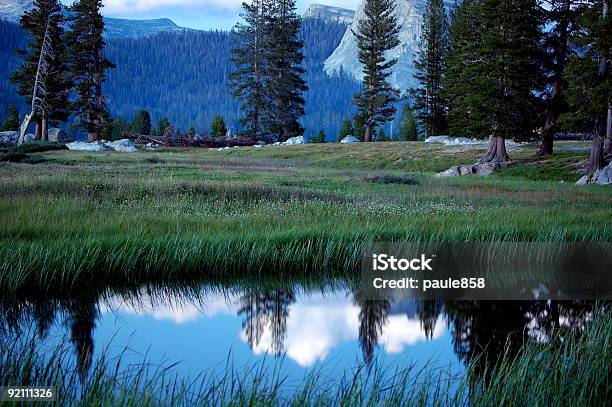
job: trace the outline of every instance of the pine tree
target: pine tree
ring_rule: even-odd
[[[265,15],[267,30],[265,45],[265,50],[267,70],[265,84],[267,104],[270,114],[265,115],[266,120],[264,124],[268,133],[273,134],[277,140],[284,141],[291,137],[303,135],[304,131],[298,119],[305,114],[303,93],[308,90],[303,77],[305,72],[302,66],[304,57],[302,52],[303,42],[299,37],[301,24],[301,19],[296,12],[295,0],[271,0],[270,5],[270,12]]]
[[[412,109],[409,104],[405,104],[403,108],[402,113],[402,117],[398,135],[400,140],[409,141],[417,141],[417,123]]]
[[[19,127],[19,114],[15,106],[11,104],[8,108],[6,118],[1,128],[0,126],[0,131],[16,131]]]
[[[106,133],[104,136],[113,140],[117,140],[121,138],[123,133],[130,131],[131,127],[128,122],[121,118],[116,118],[111,122],[110,127],[110,134]]]
[[[348,136],[354,136],[354,128],[352,122],[349,118],[345,118],[343,122],[337,137],[336,141],[339,142],[341,141]]]
[[[397,63],[396,59],[387,60],[385,56],[386,52],[396,47],[400,44],[398,35],[400,30],[394,11],[396,7],[393,0],[366,0],[365,7],[365,18],[358,22],[357,30],[353,31],[358,47],[358,58],[363,66],[364,77],[363,82],[363,88],[360,94],[356,96],[356,104],[359,111],[358,116],[365,129],[364,141],[368,142],[372,141],[374,129],[378,126],[392,119],[395,113],[394,103],[400,94],[386,81],[391,74],[391,68]]]
[[[35,135],[37,140],[48,140],[48,127],[64,121],[69,117],[68,101],[71,85],[68,75],[64,42],[63,18],[58,0],[34,0],[32,9],[22,16],[20,22],[21,28],[30,33],[31,40],[28,45],[26,50],[20,52],[24,57],[23,62],[19,70],[12,76],[11,81],[18,85],[18,93],[26,98],[28,102],[32,101],[32,109],[30,118],[35,121],[36,125]]]
[[[447,126],[447,103],[443,86],[446,72],[446,64],[449,42],[449,24],[443,0],[428,0],[423,20],[421,44],[415,63],[415,78],[420,85],[411,90],[414,100],[414,107],[418,112],[418,117],[423,124],[427,136],[439,135],[445,133]]]
[[[541,132],[541,141],[538,156],[553,155],[554,145],[554,137],[560,116],[566,108],[563,95],[565,84],[563,79],[569,52],[568,45],[570,33],[573,28],[576,13],[574,12],[576,0],[563,0],[561,1],[552,1],[545,9],[547,23],[552,25],[552,29],[547,31],[545,39],[545,45],[548,52],[548,58],[550,65],[547,70],[549,71],[549,94],[546,100],[545,122]]]
[[[268,32],[266,25],[267,16],[270,11],[267,0],[253,0],[251,4],[243,3],[243,12],[240,16],[244,22],[237,24],[234,29],[234,43],[231,53],[235,69],[230,75],[230,85],[233,90],[232,94],[241,100],[241,109],[243,113],[243,117],[240,122],[245,128],[245,134],[257,138],[265,138],[265,124],[267,110],[265,85],[267,64],[266,45],[266,39]]]
[[[171,124],[166,116],[163,116],[158,122],[156,128],[156,134],[162,136],[164,135],[166,129],[171,126]]]
[[[486,123],[487,119],[486,114],[479,104],[474,103],[473,97],[478,94],[480,85],[473,78],[472,66],[480,59],[478,51],[482,41],[478,17],[480,13],[480,0],[464,0],[455,4],[451,13],[449,48],[446,61],[447,71],[444,80],[444,89],[446,98],[449,102],[448,119],[448,133],[457,136],[473,136],[484,139],[487,135]]]
[[[365,140],[365,127],[362,118],[358,116],[356,116],[354,120],[354,132],[353,136],[359,140],[359,141],[364,142]]]
[[[131,125],[131,131],[136,134],[147,135],[151,135],[151,128],[152,124],[151,121],[151,117],[148,111],[142,109],[135,116]]]
[[[222,117],[217,115],[213,119],[211,123],[211,135],[216,138],[226,136],[227,132],[227,127],[225,122],[223,118]]]
[[[323,130],[320,130],[314,142],[317,143],[322,144],[326,142],[326,136]]]
[[[610,13],[608,0],[590,2],[578,22],[579,26],[573,41],[583,48],[584,52],[571,58],[565,76],[569,83],[567,96],[574,118],[587,123],[593,130],[593,139],[589,164],[587,169],[589,178],[587,182],[591,182],[598,171],[612,161],[612,68],[610,64],[612,57],[612,17]]]
[[[71,56],[71,70],[76,92],[76,99],[73,103],[75,113],[79,119],[79,125],[87,131],[89,141],[99,140],[104,123],[109,121],[110,116],[107,110],[106,101],[102,88],[106,78],[105,70],[115,67],[104,55],[105,41],[103,37],[104,27],[104,21],[100,12],[102,5],[102,0],[78,0],[69,8],[72,13],[69,19],[70,23],[70,31],[67,37]]]
[[[459,81],[450,86],[450,91],[458,93],[457,97],[451,100],[456,112],[466,112],[462,120],[472,120],[471,128],[479,130],[473,135],[484,138],[489,135],[489,146],[480,163],[490,162],[501,163],[509,161],[505,143],[506,138],[524,139],[532,138],[537,124],[537,113],[540,109],[539,98],[535,95],[543,90],[542,56],[540,47],[542,18],[535,0],[482,0],[477,2],[469,3],[466,31],[471,32],[470,24],[475,23],[476,42],[472,45],[465,44],[460,60],[460,65],[453,64],[453,69],[449,69],[446,75],[458,75],[453,81]]]

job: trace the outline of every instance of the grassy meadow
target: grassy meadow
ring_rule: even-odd
[[[433,175],[452,166],[474,162],[483,151],[464,147],[447,147],[416,142],[345,145],[338,144],[236,148],[227,150],[185,149],[163,149],[132,154],[75,152],[27,146],[0,153],[0,289],[6,293],[60,291],[98,282],[134,283],[179,278],[241,276],[247,269],[251,275],[290,273],[293,277],[349,272],[359,265],[361,243],[380,241],[606,241],[612,241],[612,191],[604,186],[573,186],[588,155],[586,143],[558,143],[556,156],[542,160],[535,158],[535,147],[529,146],[510,152],[517,163],[490,177],[437,178]]]

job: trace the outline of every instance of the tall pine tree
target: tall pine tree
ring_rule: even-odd
[[[451,13],[449,48],[446,61],[447,71],[444,80],[444,87],[446,98],[449,102],[448,119],[448,133],[455,136],[473,136],[485,139],[487,130],[486,125],[487,117],[480,105],[474,103],[475,96],[479,91],[479,85],[475,79],[472,68],[479,60],[478,52],[481,42],[481,34],[479,26],[480,0],[464,0],[455,4]]]
[[[447,103],[443,87],[446,70],[446,64],[449,42],[449,24],[443,0],[428,0],[423,21],[421,44],[415,63],[415,78],[420,85],[411,91],[414,99],[414,107],[418,112],[418,117],[424,126],[427,136],[439,135],[445,133],[447,126]]]
[[[243,12],[241,16],[244,22],[238,23],[234,29],[234,45],[231,52],[235,69],[230,75],[230,85],[233,90],[233,95],[241,100],[241,108],[243,112],[243,117],[240,122],[245,128],[244,134],[254,137],[261,138],[265,136],[265,126],[267,111],[265,86],[267,65],[266,43],[268,32],[266,23],[269,19],[270,8],[268,0],[253,0],[251,4],[243,3]]]
[[[364,77],[363,82],[363,88],[360,94],[356,96],[356,104],[359,111],[356,121],[363,124],[365,129],[364,141],[371,142],[375,128],[384,123],[393,119],[395,112],[393,104],[398,99],[399,93],[386,81],[391,74],[391,68],[397,63],[397,59],[387,59],[385,53],[401,44],[398,36],[400,29],[394,12],[396,7],[393,0],[365,0],[365,18],[358,22],[357,30],[353,31],[358,47],[358,58],[363,66]]]
[[[295,0],[272,0],[270,6],[270,12],[266,14],[267,19],[266,26],[268,27],[265,45],[267,72],[265,85],[267,100],[267,107],[270,111],[265,124],[266,130],[278,140],[284,141],[291,137],[303,135],[304,131],[298,120],[305,113],[303,93],[308,90],[303,77],[305,72],[302,66],[304,57],[302,52],[303,44],[299,37],[301,24],[301,19],[296,12]]]
[[[100,12],[102,5],[102,0],[77,0],[70,8],[72,13],[70,17],[70,31],[68,35],[68,41],[70,49],[71,61],[70,65],[76,92],[76,99],[73,103],[74,111],[80,119],[80,124],[87,132],[89,141],[100,140],[103,127],[110,119],[106,104],[106,99],[102,91],[102,87],[106,77],[105,70],[115,67],[104,55],[105,42],[103,37],[104,27],[104,21]]]
[[[596,173],[612,161],[612,69],[611,65],[612,55],[612,19],[609,0],[590,0],[578,21],[579,28],[572,40],[584,49],[582,53],[571,58],[565,77],[569,81],[568,94],[568,99],[574,118],[587,123],[593,130],[593,139],[588,169],[588,182],[595,181]]]
[[[20,51],[24,58],[21,67],[11,78],[12,82],[18,84],[18,93],[26,97],[28,104],[32,104],[31,118],[36,124],[35,136],[37,140],[48,140],[48,127],[64,121],[69,117],[68,98],[71,88],[66,61],[66,54],[64,44],[63,18],[61,12],[61,6],[57,0],[34,0],[33,8],[22,16],[20,22],[21,27],[30,34],[31,39],[26,50]]]
[[[461,65],[448,70],[448,75],[458,75],[466,88],[462,90],[457,82],[449,90],[460,92],[460,97],[451,100],[458,111],[464,111],[469,114],[462,120],[475,120],[480,129],[480,137],[489,136],[489,146],[484,156],[480,159],[481,163],[493,162],[500,163],[509,161],[505,143],[506,138],[523,139],[532,138],[537,122],[540,106],[537,94],[543,90],[542,56],[541,51],[541,25],[543,20],[535,0],[481,0],[470,4],[466,30],[470,32],[469,24],[475,23],[476,44],[465,44],[466,55],[460,56]]]
[[[549,0],[544,2],[545,6],[544,10],[547,24],[552,28],[546,32],[544,44],[548,55],[547,69],[549,82],[549,88],[548,95],[545,100],[546,105],[544,126],[541,132],[541,142],[538,155],[543,156],[552,155],[554,150],[554,136],[558,128],[558,121],[565,108],[564,94],[565,82],[563,77],[567,64],[569,49],[569,40],[570,34],[574,28],[574,23],[577,13],[575,9],[580,0],[563,0],[559,1]]]

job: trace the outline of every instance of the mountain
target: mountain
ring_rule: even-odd
[[[187,29],[176,25],[172,20],[166,18],[162,19],[140,20],[136,20],[113,18],[105,18],[105,24],[106,28],[105,33],[105,38],[138,38],[161,32],[174,31],[182,31]],[[18,23],[24,12],[30,10],[33,6],[33,0],[0,0],[0,20]]]
[[[414,60],[419,47],[422,29],[423,14],[425,9],[426,0],[395,0],[396,6],[395,13],[401,28],[400,35],[400,45],[386,54],[388,58],[397,58],[398,62],[393,69],[393,73],[389,80],[391,84],[402,91],[414,86]],[[357,29],[358,22],[365,17],[365,0],[361,0],[350,28],[346,32],[339,46],[325,62],[325,71],[329,76],[342,70],[359,81],[363,79],[362,65],[358,60],[358,53],[356,41],[352,31]]]
[[[303,15],[303,18],[314,18],[323,19],[329,21],[336,22],[348,25],[352,23],[355,15],[355,11],[347,9],[336,7],[318,4],[311,4],[308,8]]]
[[[134,20],[114,18],[107,18],[104,19],[105,23],[105,36],[107,39],[114,38],[139,38],[162,32],[177,32],[184,31],[189,29],[176,25],[173,21],[167,18],[144,20]]]
[[[12,22],[18,22],[20,17],[23,13],[31,8],[33,3],[32,0],[0,0],[0,19]]]

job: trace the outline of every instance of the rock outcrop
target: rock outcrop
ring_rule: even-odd
[[[386,54],[389,59],[397,58],[398,62],[393,69],[393,73],[389,79],[391,84],[402,91],[414,86],[414,60],[419,47],[422,29],[423,16],[426,0],[395,0],[396,6],[395,14],[401,28],[400,35],[400,45]],[[365,17],[365,0],[361,0],[357,9],[354,20],[344,36],[339,46],[325,62],[324,67],[327,74],[331,76],[342,70],[358,80],[363,78],[362,66],[358,59],[357,45],[352,30],[357,31],[357,23]]]
[[[128,153],[133,153],[138,151],[136,147],[131,140],[124,139],[120,140],[111,142],[103,141],[98,141],[89,143],[85,142],[76,142],[68,143],[66,146],[69,150],[74,151],[84,151],[95,152],[112,151]]]
[[[355,11],[343,8],[324,5],[314,3],[310,5],[303,15],[303,18],[316,18],[348,25],[352,23],[355,15]]]
[[[52,128],[48,130],[48,141],[51,142],[68,142],[73,140],[61,129],[57,128],[56,128]]]
[[[601,185],[612,185],[612,162],[608,166],[595,172],[592,176],[586,175],[579,180],[575,185],[586,185],[590,184]]]
[[[470,175],[485,176],[490,176],[495,172],[506,167],[510,163],[488,163],[478,164],[463,166],[454,166],[443,172],[437,174],[436,177],[454,177]]]
[[[360,143],[360,140],[356,138],[353,136],[350,135],[341,140],[341,144],[345,144]]]
[[[290,138],[285,142],[282,144],[289,145],[297,145],[306,144],[306,140],[304,136],[297,136],[299,137],[294,137]]]

